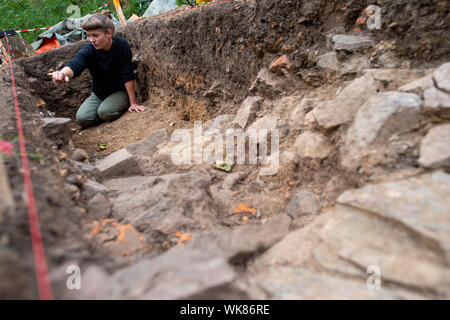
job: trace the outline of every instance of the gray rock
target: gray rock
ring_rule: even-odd
[[[195,230],[212,225],[216,218],[217,213],[209,192],[210,178],[205,172],[192,171],[184,174],[172,174],[159,176],[139,177],[140,176],[110,180],[104,183],[112,194],[118,194],[112,199],[113,207],[113,217],[124,219],[124,223],[130,223],[139,231],[148,229],[172,236],[177,231],[190,229]]]
[[[234,173],[228,174],[225,178],[222,185],[222,189],[229,191],[233,191],[236,185],[247,177],[249,173],[247,172],[236,172]]]
[[[265,98],[269,98],[271,99],[283,93],[288,92],[293,90],[294,88],[293,84],[284,77],[278,76],[270,72],[268,68],[263,68],[259,72],[255,81],[254,81],[249,89],[249,91],[255,95],[259,95]]]
[[[290,233],[259,257],[248,267],[254,281],[263,287],[269,293],[271,298],[289,298],[293,299],[306,298],[346,298],[350,299],[371,298],[393,299],[446,298],[450,296],[450,272],[448,268],[450,247],[450,217],[447,213],[449,207],[450,175],[440,171],[400,180],[371,185],[358,189],[345,191],[338,199],[338,205],[317,217],[315,221],[303,228]],[[373,272],[369,272],[370,268],[379,268],[381,279],[381,289],[371,291],[367,285]]]
[[[420,155],[419,162],[423,167],[432,168],[436,168],[445,167],[450,168],[450,124],[444,124],[432,128],[423,139],[421,143],[420,150]]]
[[[344,192],[337,200],[341,204],[368,211],[377,216],[399,224],[404,228],[416,235],[415,241],[425,243],[435,243],[432,247],[427,248],[434,254],[440,256],[440,259],[431,262],[439,263],[444,261],[447,265],[450,261],[450,217],[447,212],[450,205],[450,175],[441,171],[437,171],[432,173],[397,181],[388,182]],[[450,286],[446,289],[450,290]]]
[[[357,73],[370,68],[370,61],[366,55],[358,55],[354,54],[344,61],[339,61],[338,57],[336,52],[330,52],[317,57],[317,65],[322,68],[327,68],[333,70],[337,72],[339,76],[343,76],[349,74]]]
[[[247,132],[250,131],[256,131],[262,129],[270,130],[272,129],[276,129],[281,127],[281,125],[278,118],[270,114],[258,119],[248,128]]]
[[[442,90],[448,92],[446,93],[450,93],[450,62],[449,62],[442,65],[433,73],[433,77],[435,81],[437,87]]]
[[[351,300],[364,299],[389,300],[411,298],[419,298],[411,294],[400,294],[385,288],[382,290],[369,290],[366,285],[366,281],[359,279],[346,279],[341,277],[324,274],[315,273],[308,269],[304,268],[294,268],[287,266],[280,266],[276,268],[270,268],[253,279],[269,294],[272,299],[283,300]]]
[[[240,128],[245,129],[248,124],[254,121],[256,115],[256,111],[258,111],[263,101],[263,98],[256,96],[252,96],[246,98],[242,104],[236,115],[235,120],[234,118],[233,123],[237,124]]]
[[[188,249],[181,250],[175,248],[152,259],[147,259],[117,272],[104,283],[113,290],[104,290],[105,293],[109,291],[114,295],[105,297],[116,299],[140,299],[157,300],[162,299],[166,300],[204,298],[214,299],[223,296],[221,292],[228,292],[228,298],[245,298],[246,296],[237,290],[233,284],[236,274],[221,256],[214,252],[202,250]],[[120,283],[120,293],[113,289]]]
[[[364,71],[364,75],[369,75],[373,77],[377,81],[380,83],[379,90],[382,91],[397,91],[401,87],[421,78],[422,78],[431,72],[431,70],[402,69],[368,69]]]
[[[69,195],[72,200],[77,200],[79,199],[81,194],[80,190],[77,185],[66,183],[64,183],[63,188],[64,193],[68,195]]]
[[[336,52],[329,52],[318,57],[317,60],[317,65],[322,68],[326,68],[337,71],[339,70],[339,63]]]
[[[45,135],[59,145],[65,144],[71,139],[72,133],[70,125],[72,120],[68,118],[42,118],[41,120],[43,124],[42,128]]]
[[[335,99],[318,105],[318,107],[313,110],[313,114],[319,126],[328,129],[350,122],[359,108],[368,98],[377,93],[377,89],[378,85],[371,75],[366,75],[352,81],[346,88],[345,87]]]
[[[96,195],[100,193],[105,195],[108,191],[108,190],[105,186],[99,183],[89,179],[84,183],[82,187],[82,193],[85,197],[86,199],[90,199],[94,197]]]
[[[99,174],[99,170],[95,167],[89,164],[71,160],[72,159],[66,159],[65,162],[67,162],[70,167],[75,171],[79,173],[87,176],[90,177],[98,176]]]
[[[394,134],[398,135],[409,132],[420,126],[423,118],[423,102],[418,95],[409,93],[389,92],[380,93],[372,97],[358,110],[353,123],[347,132],[343,148],[342,157],[342,165],[349,170],[355,170],[361,163],[362,158],[373,152],[373,146],[376,142],[385,141]]]
[[[322,159],[328,157],[332,151],[333,147],[328,141],[326,137],[319,133],[308,131],[301,134],[296,140],[294,147],[297,153],[301,158],[305,158]]]
[[[382,53],[377,59],[377,63],[383,68],[388,68],[392,69],[401,67],[401,63],[394,53],[395,52],[389,51]]]
[[[0,223],[2,223],[6,218],[14,215],[15,209],[15,203],[11,189],[10,190],[9,180],[3,161],[3,159],[0,155],[0,192],[2,199],[0,202]]]
[[[136,158],[129,152],[125,149],[121,149],[109,155],[105,158],[101,160],[97,163],[96,167],[99,171],[99,178],[102,179],[122,177],[141,174],[141,171],[138,165]]]
[[[76,148],[72,154],[71,159],[75,161],[82,161],[89,158],[89,156],[85,150],[78,148],[77,150]]]
[[[150,134],[144,139],[132,144],[128,145],[125,149],[130,153],[134,155],[148,156],[149,157],[153,155],[157,146],[162,143],[168,141],[169,135],[167,129],[163,128],[155,131]]]
[[[350,74],[354,74],[362,72],[362,71],[370,68],[370,63],[369,58],[365,55],[357,55],[353,54],[350,58],[345,61],[341,63],[338,73],[341,77],[342,76]]]
[[[92,199],[88,201],[87,206],[88,204],[88,214],[91,219],[95,220],[99,220],[107,218],[110,216],[112,206],[108,199],[102,194],[98,192]]]
[[[433,113],[443,118],[450,119],[450,94],[443,91],[437,89],[433,87],[428,89],[424,91],[424,104],[425,110]]]
[[[273,217],[266,224],[251,224],[238,226],[231,230],[218,229],[218,228],[203,232],[194,234],[192,240],[186,244],[186,248],[194,249],[204,251],[212,251],[221,254],[226,260],[236,264],[241,264],[246,262],[246,260],[266,250],[282,239],[289,231],[291,221],[290,217],[283,215]]]
[[[98,266],[90,266],[81,269],[81,290],[68,290],[65,287],[64,293],[67,299],[99,300],[110,299],[119,299],[121,296],[121,284],[113,281],[111,281],[111,276],[102,268]],[[64,269],[64,277],[59,281],[65,282],[68,275]]]
[[[317,123],[316,119],[315,119],[313,110],[305,114],[303,125],[304,130],[312,130],[316,128],[318,124]]]
[[[319,212],[320,208],[317,197],[315,194],[305,191],[299,191],[290,202],[287,207],[287,211],[289,215],[294,219],[298,218],[305,215],[313,215]]]
[[[422,96],[424,91],[429,88],[433,88],[434,87],[434,83],[432,75],[431,74],[413,81],[400,87],[398,91],[405,92],[415,93],[417,94],[421,96]]]
[[[333,47],[335,50],[339,50],[354,51],[359,49],[371,47],[374,43],[374,41],[371,37],[363,36],[341,35],[335,35],[332,37]]]
[[[297,105],[292,112],[289,122],[293,130],[300,130],[303,128],[305,120],[305,115],[313,109],[318,102],[320,100],[316,99],[304,98]]]

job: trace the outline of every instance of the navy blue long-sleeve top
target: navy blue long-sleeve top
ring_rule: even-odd
[[[132,66],[132,52],[129,44],[125,39],[115,36],[112,39],[112,45],[109,51],[98,50],[90,43],[84,46],[67,65],[74,73],[74,78],[80,75],[86,67],[90,71],[92,78],[92,92],[101,99],[105,99],[110,95],[118,91],[126,91],[125,83],[135,79]]]

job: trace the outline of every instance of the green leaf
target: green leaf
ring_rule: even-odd
[[[98,144],[97,151],[101,151],[107,149],[108,147],[108,145],[106,144]]]

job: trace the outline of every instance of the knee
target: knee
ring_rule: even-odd
[[[98,114],[99,117],[104,121],[112,121],[118,118],[122,115],[122,112],[107,110],[109,109],[99,109]]]
[[[93,118],[86,115],[80,114],[77,113],[76,118],[76,123],[79,125],[84,128],[89,127],[97,123],[98,119],[97,118]]]

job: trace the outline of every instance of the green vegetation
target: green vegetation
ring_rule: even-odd
[[[92,12],[107,2],[112,4],[106,8],[114,12],[114,8],[113,1],[103,0],[0,0],[0,29],[28,29],[46,27],[54,25],[65,18],[71,17],[75,12],[67,12],[68,7],[72,5],[77,5],[80,9],[80,15],[83,16]],[[122,0],[121,2],[123,11],[126,18],[129,18],[133,13],[140,14],[140,0]],[[45,31],[37,31],[33,32],[23,33],[23,37],[30,43],[34,42],[37,36]]]

